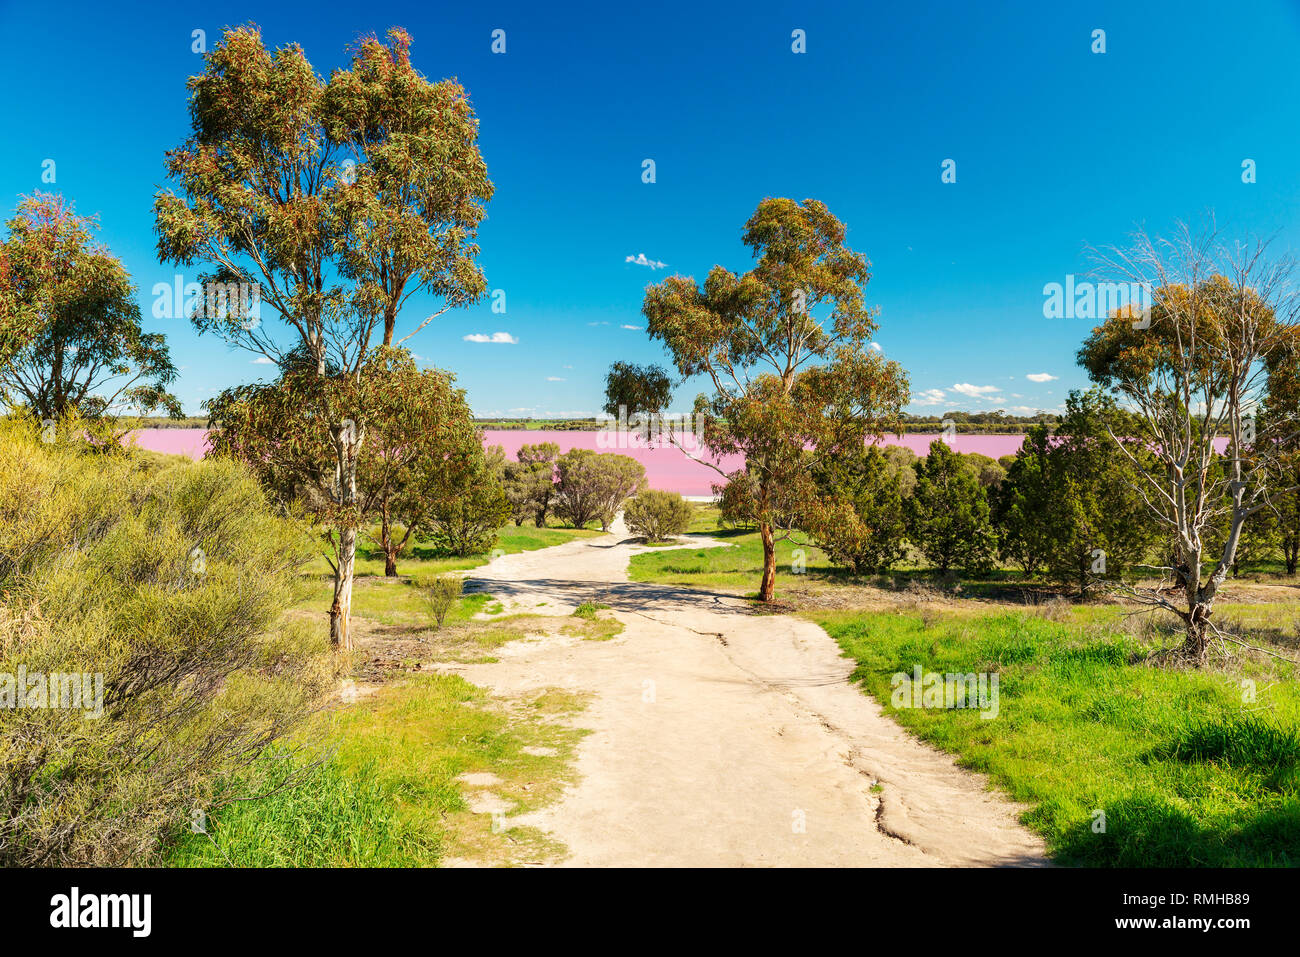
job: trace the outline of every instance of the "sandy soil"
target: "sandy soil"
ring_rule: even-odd
[[[756,615],[735,596],[627,582],[628,559],[640,550],[620,523],[606,536],[504,557],[470,573],[466,590],[490,591],[512,612],[567,615],[585,599],[607,603],[627,629],[612,641],[533,639],[505,645],[496,664],[445,666],[493,692],[514,695],[551,686],[589,694],[591,703],[577,721],[591,731],[578,750],[579,783],[546,810],[510,821],[542,828],[568,847],[567,866],[934,866],[1043,865],[1042,842],[1015,820],[1020,808],[990,791],[984,778],[956,767],[951,759],[910,737],[847,679],[852,664],[820,627],[792,617]]]

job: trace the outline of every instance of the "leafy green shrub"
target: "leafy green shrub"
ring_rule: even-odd
[[[556,459],[555,512],[575,528],[581,528],[593,520],[600,520],[603,530],[607,528],[627,498],[645,485],[645,468],[633,458],[613,453],[598,453],[588,449],[575,448]]]
[[[942,439],[931,443],[929,454],[915,465],[916,483],[912,497],[907,500],[908,536],[928,560],[942,575],[959,568],[972,575],[987,573],[991,569],[997,540],[991,524],[987,493],[973,473]]]
[[[634,534],[643,536],[650,542],[665,541],[683,533],[689,526],[693,515],[691,505],[678,493],[648,489],[639,493],[627,502],[624,514],[625,523]]]
[[[603,609],[609,608],[609,605],[588,600],[578,605],[573,613],[574,616],[583,618],[589,620],[595,620],[599,617],[598,612]]]
[[[888,456],[877,447],[869,446],[854,454],[848,453],[819,463],[812,473],[818,494],[804,504],[800,523],[833,562],[851,569],[857,574],[886,570],[905,555],[906,513],[907,501],[901,491],[901,477],[906,473],[915,486],[914,470],[896,456]]]
[[[14,421],[0,421],[0,706],[0,866],[150,864],[159,860],[165,837],[206,812],[282,784],[288,762],[260,763],[256,759],[315,708],[332,680],[326,637],[304,624],[282,624],[282,612],[298,598],[297,570],[310,556],[302,531],[269,513],[257,484],[233,462],[207,461],[141,469],[132,456],[89,455],[81,442],[66,439],[42,444],[35,430]],[[28,694],[19,707],[21,668],[29,693],[33,675],[83,675],[81,707],[43,707]]]
[[[432,618],[436,621],[437,627],[441,628],[450,611],[460,599],[463,589],[463,578],[452,575],[430,578],[420,583],[419,587],[426,606]]]
[[[472,463],[464,490],[445,499],[431,509],[428,520],[429,537],[438,548],[451,555],[462,557],[488,552],[496,542],[499,527],[511,519],[511,509],[499,473],[492,463],[485,456]]]

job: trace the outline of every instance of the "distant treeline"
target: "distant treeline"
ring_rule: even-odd
[[[967,434],[1024,434],[1036,424],[1058,425],[1059,415],[1040,411],[1033,416],[1014,416],[998,410],[989,412],[971,412],[953,411],[932,415],[912,415],[906,414],[902,416],[902,432],[919,434],[942,433],[950,423],[955,432]]]
[[[903,415],[902,420],[903,433],[936,434],[943,432],[946,424],[951,423],[956,433],[966,434],[1024,434],[1035,424],[1044,423],[1055,426],[1059,419],[1058,415],[1042,412],[1032,417],[1006,415],[1000,412],[967,412],[954,411],[936,415]],[[607,420],[599,420],[595,417],[563,419],[494,418],[475,418],[475,424],[483,428],[504,430],[596,431],[606,426]],[[179,419],[156,416],[150,416],[137,419],[140,428],[206,428],[208,424],[207,416],[191,416]]]
[[[157,429],[182,429],[207,428],[209,424],[208,416],[191,416],[180,418],[174,418],[159,416],[144,416],[142,417],[127,417],[120,420],[123,424],[138,423],[138,428]]]
[[[1031,417],[1010,415],[1000,411],[986,412],[971,412],[951,411],[938,415],[903,415],[901,425],[903,433],[930,434],[942,433],[949,422],[956,433],[966,434],[1024,434],[1035,424],[1045,423],[1054,427],[1060,419],[1053,413],[1040,412]],[[606,420],[590,418],[541,420],[524,418],[480,418],[475,420],[480,427],[501,430],[593,431],[606,427]]]

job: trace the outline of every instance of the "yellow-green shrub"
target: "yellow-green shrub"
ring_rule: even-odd
[[[275,769],[293,762],[255,761],[318,704],[331,677],[326,635],[322,631],[282,622],[282,613],[296,598],[296,571],[309,555],[301,530],[271,515],[255,482],[233,462],[210,461],[143,467],[130,456],[91,454],[73,437],[45,444],[29,425],[0,420],[0,674],[73,673],[103,676],[103,717],[68,708],[0,708],[0,865],[148,864],[156,860],[166,835],[213,808],[274,784]]]

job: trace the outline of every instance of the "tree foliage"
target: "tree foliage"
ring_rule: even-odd
[[[758,597],[770,602],[775,588],[775,541],[790,532],[789,522],[813,493],[809,465],[861,444],[897,418],[909,392],[901,367],[867,347],[876,326],[874,314],[863,302],[863,287],[870,278],[866,258],[845,246],[846,228],[817,200],[764,199],[746,224],[742,239],[758,261],[753,269],[739,274],[716,265],[702,286],[693,279],[676,275],[648,289],[643,306],[651,337],[665,343],[682,377],[705,375],[714,391],[697,399],[696,411],[705,417],[703,441],[712,456],[741,455],[745,464],[741,472],[727,476],[735,513],[756,523],[764,545],[764,569]]]
[[[24,403],[39,419],[61,419],[71,414],[95,418],[124,405],[144,415],[160,409],[177,418],[182,414],[178,400],[165,390],[177,375],[162,335],[143,333],[135,287],[121,262],[93,238],[97,220],[79,215],[61,196],[40,193],[24,198],[7,224],[9,235],[0,246],[0,315],[15,317],[8,333],[0,326],[0,353],[0,385],[12,401]]]
[[[642,489],[645,483],[645,467],[631,457],[610,453],[598,453],[589,449],[575,448],[560,456],[556,462],[555,509],[558,515],[578,529],[598,519],[606,530],[627,498]]]
[[[958,567],[970,573],[982,573],[991,568],[997,537],[991,523],[986,490],[981,486],[972,469],[942,439],[931,443],[929,454],[915,465],[917,482],[908,505],[909,538],[942,574]]]
[[[527,518],[532,518],[536,527],[545,527],[554,494],[555,462],[559,455],[559,446],[555,443],[522,444],[518,451],[516,461],[506,463],[503,476],[506,493],[513,519],[518,526]]]
[[[834,563],[850,568],[857,574],[887,569],[906,554],[906,494],[915,486],[915,474],[911,465],[901,464],[899,458],[887,456],[877,445],[870,445],[856,455],[851,451],[820,464],[813,472],[817,493],[803,508],[800,523]]]
[[[1043,567],[1053,579],[1077,585],[1081,597],[1100,581],[1114,578],[1144,559],[1154,542],[1132,457],[1145,462],[1151,453],[1132,442],[1123,450],[1110,437],[1130,434],[1133,424],[1108,395],[1095,391],[1070,393],[1066,411],[1054,435],[1046,426],[1034,426],[1007,471],[1007,478],[992,496],[1002,555],[1032,573]]]
[[[610,415],[644,415],[661,412],[667,409],[672,397],[672,381],[668,373],[658,365],[641,365],[616,360],[610,367],[606,379],[604,411]]]

